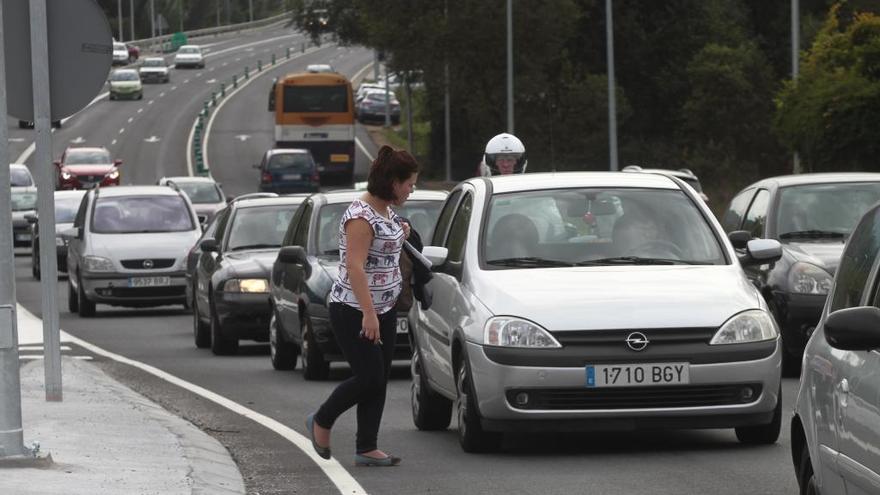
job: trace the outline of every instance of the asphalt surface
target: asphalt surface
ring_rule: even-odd
[[[379,446],[404,458],[403,465],[392,470],[353,467],[355,420],[353,411],[341,417],[333,432],[333,454],[369,494],[459,493],[516,494],[624,493],[629,494],[796,494],[797,488],[790,460],[789,418],[797,383],[790,378],[783,382],[784,412],[783,434],[776,445],[755,447],[739,445],[732,430],[682,431],[564,435],[515,434],[507,436],[503,450],[495,454],[465,455],[458,445],[454,421],[449,431],[418,432],[411,422],[408,369],[404,365],[397,367],[390,383]],[[155,367],[217,393],[304,434],[303,420],[348,373],[344,365],[335,364],[328,382],[305,382],[300,371],[282,372],[272,370],[265,344],[243,342],[239,356],[217,357],[193,344],[191,314],[179,307],[128,309],[99,305],[97,317],[85,319],[66,312],[66,278],[57,284],[62,329],[99,347]],[[260,53],[268,61],[268,47],[282,54],[282,39],[252,46],[254,51],[233,50],[209,58],[207,69],[173,71],[170,85],[147,85],[143,102],[98,102],[55,133],[56,158],[70,141],[81,136],[85,144],[107,145],[123,161],[123,183],[150,184],[163,175],[186,174],[185,148],[188,131],[203,101],[217,85],[206,81],[230,79],[247,64],[253,68]],[[339,493],[319,467],[289,442],[264,427],[139,370],[94,355],[96,363],[120,381],[199,426],[227,447],[239,466],[249,493]],[[208,152],[212,173],[230,195],[256,190],[258,175],[251,166],[271,143],[271,117],[266,108],[271,76],[311,62],[329,62],[351,76],[370,63],[370,52],[359,48],[324,46],[263,74],[224,105],[215,121]],[[30,258],[21,249],[15,263],[18,302],[40,316],[40,286],[30,278]],[[276,30],[251,35],[210,48],[218,51],[279,36],[291,35],[289,31]],[[370,160],[358,146],[356,174],[363,178]],[[359,138],[373,155],[376,150],[359,126]],[[93,355],[75,346],[64,354]],[[293,34],[286,42],[298,44],[302,38]],[[10,142],[23,149],[28,143]],[[12,138],[27,132],[14,130]],[[159,142],[144,141],[154,135]]]

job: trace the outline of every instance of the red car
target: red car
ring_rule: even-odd
[[[130,44],[126,44],[129,56],[129,63],[133,63],[138,60],[139,56],[139,48],[136,46]]]
[[[113,160],[108,150],[103,147],[70,147],[65,150],[60,160],[54,162],[58,172],[56,184],[56,190],[85,189],[101,185],[101,187],[119,185],[121,177],[118,167],[122,164],[121,160]]]

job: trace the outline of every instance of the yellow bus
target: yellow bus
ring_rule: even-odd
[[[343,75],[336,73],[298,73],[279,78],[274,87],[275,103],[275,143],[278,148],[304,148],[310,150],[317,164],[323,182],[353,182],[355,151],[355,123],[353,95],[350,81]]]

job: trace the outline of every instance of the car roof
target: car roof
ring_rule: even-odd
[[[330,204],[349,203],[359,198],[364,194],[365,190],[356,190],[346,189],[314,194],[323,199],[326,204]],[[436,190],[427,190],[419,189],[414,191],[409,197],[409,201],[433,201],[431,200],[441,201],[445,200],[448,195],[448,191]]]
[[[780,187],[784,187],[800,185],[828,183],[863,182],[871,182],[880,181],[880,173],[858,172],[836,172],[832,173],[815,173],[778,176],[764,179],[751,185],[757,187],[773,185]]]
[[[207,183],[216,184],[216,182],[213,178],[209,177],[197,176],[173,176],[169,177],[162,177],[160,180],[161,183],[173,182],[176,183]]]
[[[489,180],[492,184],[493,194],[548,189],[558,189],[578,187],[631,188],[672,189],[679,189],[679,185],[666,175],[623,172],[558,172],[556,173],[539,173],[517,174],[470,179],[465,182],[475,182],[481,180]]]
[[[67,153],[74,152],[86,152],[105,151],[110,152],[107,148],[102,146],[100,147],[85,147],[73,146],[69,146],[65,149]]]
[[[307,154],[311,152],[307,149],[301,148],[275,148],[267,150],[267,156],[272,156],[280,154]]]
[[[164,63],[165,61],[165,59],[161,57],[145,57],[143,60],[144,62],[149,61],[160,61]]]
[[[239,208],[280,205],[298,205],[304,201],[308,195],[306,194],[296,194],[294,195],[289,195],[264,198],[257,197],[253,198],[246,198],[239,200],[233,202],[234,207]]]
[[[176,196],[180,194],[173,189],[165,186],[143,185],[135,185],[131,186],[115,186],[96,189],[96,194],[100,197],[119,197],[144,195],[163,196]]]
[[[200,49],[200,45],[186,44],[188,45],[183,45],[179,47],[179,49],[186,48],[196,48]]]
[[[117,69],[112,72],[121,74],[124,73],[128,73],[137,74],[137,71],[134,69],[122,68],[124,69]]]

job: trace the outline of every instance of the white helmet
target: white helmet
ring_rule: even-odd
[[[516,136],[506,133],[501,133],[489,140],[486,146],[483,160],[484,170],[488,172],[488,175],[500,175],[501,171],[497,167],[496,160],[498,156],[511,155],[516,161],[512,173],[521,173],[525,172],[527,165],[527,159],[524,145]]]

